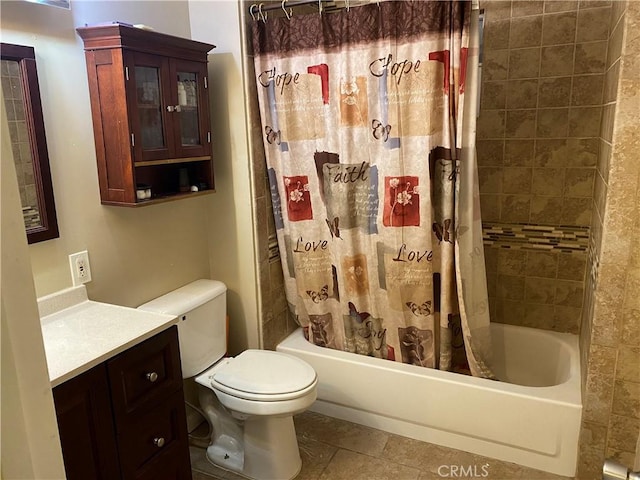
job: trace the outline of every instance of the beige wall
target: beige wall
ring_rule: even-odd
[[[1,331],[0,415],[2,419],[0,430],[1,476],[6,479],[23,478],[55,479],[64,477],[64,472],[51,391],[45,361],[34,288],[23,226],[17,180],[10,143],[2,141],[0,174],[1,238],[2,251],[0,256],[2,293],[0,305]],[[3,100],[0,102],[1,138],[8,138],[8,127]]]
[[[223,280],[229,288],[227,297],[230,320],[230,353],[234,354],[248,347],[255,348],[260,345],[258,314],[256,248],[254,244],[254,220],[253,209],[254,187],[251,180],[247,133],[248,125],[244,96],[245,80],[242,61],[243,47],[241,34],[239,4],[235,0],[217,1],[198,0],[189,3],[192,39],[214,43],[217,47],[209,56],[209,62],[212,126],[214,134],[214,153],[216,181],[216,194],[207,209],[206,214],[209,219],[209,259],[212,278]]]
[[[89,250],[93,279],[88,285],[89,297],[95,300],[134,306],[198,278],[206,277],[220,279],[229,286],[229,313],[231,317],[231,353],[258,345],[257,305],[252,222],[252,206],[244,111],[239,14],[236,1],[223,2],[150,1],[73,1],[71,11],[24,2],[2,2],[2,42],[35,46],[47,138],[61,238],[27,247],[25,238],[22,250],[8,250],[3,238],[2,251],[24,266],[32,265],[33,278],[15,283],[17,289],[26,287],[26,305],[35,308],[35,297],[71,286],[67,255],[85,249]],[[149,25],[160,32],[206,41],[220,46],[209,56],[213,137],[217,193],[211,195],[135,209],[104,206],[100,204],[86,70],[81,39],[75,33],[75,27],[112,20]],[[3,269],[3,389],[10,379],[46,374],[42,352],[31,355],[26,363],[21,361],[23,355],[36,349],[41,339],[36,315],[10,348],[4,348],[5,318],[15,319],[15,311],[6,312],[5,287],[9,283]],[[19,404],[3,404],[3,417],[24,418],[24,441],[46,430],[40,441],[50,440],[45,423],[55,428],[50,389],[28,383]],[[59,478],[60,466],[49,454],[40,458],[50,474]],[[19,204],[5,204],[3,183],[3,221],[6,207],[19,215]],[[19,447],[28,449],[27,455],[40,453],[33,445],[20,442]],[[12,377],[4,372],[16,365]]]
[[[22,2],[2,2],[2,41],[35,46],[60,232],[59,239],[32,245],[30,249],[37,295],[43,295],[71,285],[67,255],[85,249],[89,251],[93,280],[88,286],[89,298],[135,307],[152,298],[198,278],[208,277],[220,279],[229,286],[229,310],[232,320],[231,351],[258,345],[251,201],[245,129],[241,65],[238,60],[241,46],[237,2],[202,2],[162,1],[162,8],[151,8],[152,2],[140,1],[115,2],[74,1],[70,11]],[[75,27],[114,20],[146,24],[161,32],[210,42],[219,45],[210,56],[212,119],[217,194],[135,209],[100,205],[85,62],[81,39],[75,33]],[[198,35],[192,35],[191,21]]]
[[[91,299],[131,306],[136,306],[156,296],[197,278],[209,276],[207,230],[209,197],[205,197],[135,209],[104,206],[100,204],[86,70],[82,42],[75,32],[75,27],[112,20],[147,24],[162,32],[189,37],[190,31],[187,2],[163,2],[162,9],[149,8],[149,2],[73,2],[72,11],[22,2],[3,2],[1,24],[4,42],[23,44],[35,47],[54,191],[61,238],[30,246],[30,250],[37,295],[41,296],[71,285],[67,255],[88,248],[91,263],[93,280],[87,287]]]

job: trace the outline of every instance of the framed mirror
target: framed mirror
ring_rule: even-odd
[[[24,220],[29,244],[59,237],[45,132],[36,67],[35,53],[32,47],[4,43],[0,43],[0,69],[2,92],[7,115],[12,149],[18,180]]]

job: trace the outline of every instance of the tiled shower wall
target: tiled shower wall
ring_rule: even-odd
[[[501,322],[574,333],[579,331],[587,254],[583,244],[579,249],[571,238],[576,230],[588,234],[592,214],[594,182],[599,152],[604,80],[611,1],[493,1],[480,3],[485,13],[481,101],[477,147],[482,214],[485,231],[526,226],[534,230],[554,225],[558,241],[511,242],[506,238],[485,247],[492,320]]]
[[[247,52],[245,59],[245,71],[248,90],[246,94],[247,109],[249,114],[249,140],[252,162],[255,222],[254,229],[256,240],[260,288],[261,344],[263,348],[273,350],[280,341],[297,328],[296,324],[288,308],[285,294],[283,273],[277,246],[276,233],[266,166],[266,160],[262,137],[262,132],[258,101],[254,71],[253,58],[251,51],[250,25],[253,20],[245,13],[245,45]],[[252,2],[244,1],[242,5],[243,12],[248,12]]]
[[[603,119],[601,127],[601,153],[596,174],[592,231],[584,313],[580,338],[584,382],[583,397],[583,420],[577,478],[584,480],[600,480],[603,459],[614,458],[628,466],[633,467],[640,430],[640,164],[640,141],[638,135],[638,113],[640,109],[640,3],[635,1],[613,2],[606,70]]]
[[[483,221],[489,226],[539,225],[578,226],[587,232],[593,208],[593,187],[600,143],[599,132],[609,27],[601,18],[609,18],[611,2],[558,1],[494,1],[480,2],[485,11],[484,51],[481,113],[478,124],[478,157]],[[587,249],[538,248],[506,249],[510,242],[499,242],[485,249],[492,320],[567,332],[577,333],[580,321]],[[282,284],[282,270],[274,248],[275,239],[254,81],[250,83],[247,98],[251,119],[250,141],[252,145],[256,218],[262,309],[262,337],[265,347],[271,348],[296,327],[287,310]],[[253,75],[253,59],[249,54],[246,59],[247,76]]]

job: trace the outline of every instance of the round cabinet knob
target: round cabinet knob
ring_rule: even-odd
[[[153,383],[153,382],[157,381],[158,377],[158,374],[155,372],[150,372],[145,375],[145,378],[149,381]]]
[[[153,440],[153,444],[159,448],[163,447],[165,444],[165,439],[162,437],[155,437]]]

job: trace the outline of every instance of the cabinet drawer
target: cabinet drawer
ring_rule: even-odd
[[[184,476],[184,471],[190,470],[184,400],[182,391],[178,391],[163,403],[152,409],[143,411],[135,415],[130,416],[127,421],[117,425],[118,446],[121,462],[122,474],[125,479],[141,478],[172,479],[189,478]],[[172,466],[168,469],[164,469],[159,465],[166,465],[168,460]],[[175,472],[183,473],[175,477]],[[158,472],[162,472],[162,476],[157,476]]]
[[[177,332],[177,327],[173,326],[169,329],[134,347],[111,360],[107,363],[109,379],[112,395],[114,414],[118,420],[139,408],[149,409],[173,392],[182,388],[182,377]]]

